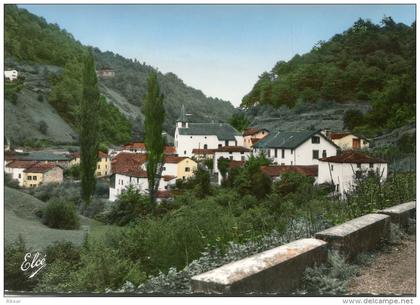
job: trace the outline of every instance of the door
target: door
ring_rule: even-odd
[[[352,145],[353,149],[360,149],[361,143],[360,144],[360,139],[353,139],[353,143]]]

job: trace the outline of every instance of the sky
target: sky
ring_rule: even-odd
[[[384,15],[390,16],[397,22],[402,22],[409,25],[415,21],[415,5],[175,5],[47,5],[18,5],[72,33],[75,38],[84,44],[97,47],[104,51],[111,51],[128,58],[136,59],[157,68],[163,73],[172,72],[176,74],[189,86],[202,90],[205,95],[230,100],[234,106],[239,106],[242,97],[250,91],[260,75],[265,71],[270,71],[277,61],[291,59],[294,55],[309,52],[318,41],[330,39],[334,35],[348,29],[360,17],[379,24]]]

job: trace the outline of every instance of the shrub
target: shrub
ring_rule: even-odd
[[[67,177],[70,177],[75,180],[80,180],[80,164],[76,164],[68,168],[64,171],[64,175]]]
[[[57,198],[64,201],[71,202],[77,205],[81,202],[80,192],[80,188],[79,184],[69,181],[65,181],[60,184],[56,183],[52,183],[44,184],[36,188],[32,188],[28,190],[29,193],[38,199],[42,200],[42,201],[46,202],[53,198]]]
[[[80,224],[78,215],[75,207],[73,203],[60,200],[61,199],[54,199],[49,201],[46,207],[43,211],[42,216],[42,220],[44,224],[51,228],[63,229],[67,230],[78,229]]]
[[[19,183],[16,179],[13,179],[11,174],[5,173],[4,176],[4,182],[5,186],[13,188],[18,189],[20,188]]]
[[[46,134],[47,134],[48,127],[47,123],[43,120],[42,119],[39,123],[39,129],[41,133],[45,135]]]
[[[148,197],[141,194],[139,190],[130,185],[119,195],[112,208],[107,218],[108,222],[112,224],[116,224],[121,226],[126,225],[140,217],[145,216],[151,213],[153,209],[153,205],[150,204]]]

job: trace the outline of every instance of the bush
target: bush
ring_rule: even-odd
[[[46,135],[47,133],[48,127],[47,123],[43,120],[42,119],[39,123],[39,129],[42,134]]]
[[[141,194],[139,190],[131,185],[119,195],[112,208],[107,218],[108,222],[112,224],[116,224],[121,226],[126,225],[131,222],[139,218],[139,217],[143,217],[152,213],[153,208],[148,197]]]
[[[32,188],[28,190],[29,193],[38,199],[42,200],[42,201],[46,202],[53,198],[58,198],[61,200],[74,203],[76,206],[81,202],[80,189],[80,185],[70,181],[65,181],[60,184],[56,183],[52,183],[44,184],[36,188]]]
[[[64,171],[64,175],[67,177],[70,177],[75,180],[80,180],[80,164],[76,164],[68,168]]]
[[[19,183],[16,179],[13,179],[11,174],[5,173],[4,176],[4,184],[5,186],[13,188],[18,189],[20,188]]]
[[[60,200],[61,199],[54,199],[49,201],[46,207],[43,211],[42,216],[42,220],[44,224],[51,228],[70,230],[74,229],[78,229],[80,225],[79,218],[75,207],[73,203]]]

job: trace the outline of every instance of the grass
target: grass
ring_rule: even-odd
[[[20,234],[28,247],[39,251],[56,241],[68,241],[80,246],[83,242],[87,233],[93,237],[101,238],[110,230],[115,230],[114,226],[106,225],[98,221],[82,216],[80,216],[80,223],[81,225],[79,230],[69,230],[51,229],[44,225],[36,215],[36,211],[45,207],[46,203],[26,193],[5,186],[5,239],[6,243],[13,242],[17,240]]]

